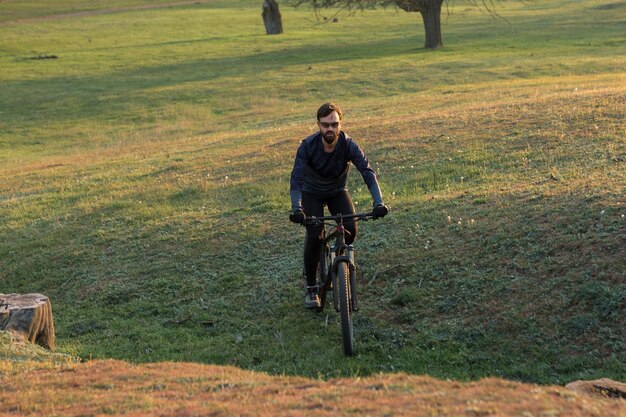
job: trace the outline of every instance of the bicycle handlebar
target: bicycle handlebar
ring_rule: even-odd
[[[360,213],[341,215],[342,214],[337,215],[317,217],[315,216],[307,216],[305,222],[305,223],[310,224],[318,224],[322,222],[327,221],[336,220],[334,221],[343,220],[349,220],[356,219],[356,221],[364,221],[377,218],[372,211],[365,213]]]

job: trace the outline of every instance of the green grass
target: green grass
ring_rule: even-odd
[[[79,362],[79,358],[63,353],[54,353],[42,347],[32,343],[21,341],[17,338],[13,338],[9,332],[4,331],[0,331],[0,373],[7,374],[17,373],[25,370],[42,369],[66,369]]]
[[[417,15],[375,10],[327,24],[314,24],[309,10],[282,7],[285,35],[265,36],[258,1],[201,2],[161,8],[133,8],[156,2],[127,0],[103,5],[87,2],[0,2],[0,253],[1,292],[43,292],[52,299],[59,351],[86,358],[113,357],[137,362],[179,360],[235,365],[259,371],[327,377],[397,371],[464,379],[497,376],[549,384],[602,376],[625,380],[626,228],[626,146],[624,141],[625,51],[624,21],[609,1],[505,3],[499,11],[508,22],[458,4],[443,26],[445,48],[436,52],[422,50],[423,38]],[[362,224],[357,250],[362,308],[356,319],[358,357],[346,359],[341,352],[337,315],[304,312],[300,279],[303,230],[287,222],[289,175],[298,141],[313,131],[315,109],[326,100],[337,100],[346,110],[345,130],[362,144],[377,171],[391,215],[383,221]],[[371,200],[357,173],[352,172],[351,189],[358,208],[368,208]],[[58,59],[30,59],[42,55],[57,55]],[[81,13],[102,9],[108,13]]]

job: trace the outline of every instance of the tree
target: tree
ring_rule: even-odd
[[[278,3],[274,0],[263,0],[263,10],[262,15],[264,23],[266,30],[266,34],[279,34],[283,33],[282,18],[279,9]]]
[[[424,48],[435,49],[443,46],[441,31],[441,10],[444,0],[291,0],[291,3],[296,7],[300,5],[307,4],[311,5],[316,13],[321,9],[333,7],[339,8],[339,12],[343,12],[352,13],[358,10],[371,9],[379,6],[386,7],[390,6],[399,8],[407,12],[420,12],[424,24],[425,36]],[[494,3],[499,0],[464,0],[468,3],[483,8],[493,15],[494,13]]]

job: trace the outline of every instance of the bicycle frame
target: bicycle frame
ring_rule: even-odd
[[[333,293],[333,302],[335,310],[338,312],[340,311],[336,290],[338,287],[335,281],[338,273],[338,265],[343,262],[347,263],[350,276],[350,292],[351,310],[356,310],[357,305],[356,280],[356,268],[352,254],[353,252],[352,245],[345,244],[345,233],[349,233],[345,228],[341,219],[339,223],[331,229],[331,233],[325,233],[326,235],[323,240],[323,250],[326,250],[326,246],[334,240],[334,246],[329,250],[331,263],[328,270],[319,275],[322,277],[326,276],[326,280],[322,280],[321,285],[327,285],[328,281],[328,273],[330,270]]]
[[[322,242],[322,250],[321,257],[324,258],[326,253],[330,253],[330,265],[322,264],[320,270],[320,291],[323,296],[323,302],[325,302],[325,291],[329,288],[332,281],[334,304],[335,310],[339,312],[339,308],[337,300],[336,291],[337,286],[335,280],[337,273],[339,263],[344,262],[347,264],[350,277],[350,299],[351,311],[356,311],[358,308],[356,286],[356,266],[354,260],[354,254],[352,245],[345,245],[345,233],[350,233],[345,229],[344,220],[365,221],[376,218],[372,212],[343,215],[338,215],[318,217],[312,216],[307,219],[307,223],[317,225],[321,224],[324,226]],[[337,224],[331,226],[330,231],[328,231],[329,221],[335,221]],[[330,249],[333,239],[335,245]],[[320,310],[324,309],[322,304]]]
[[[320,298],[320,307],[318,311],[322,311],[326,302],[326,294],[332,282],[333,294],[333,302],[335,310],[340,313],[344,353],[349,356],[354,354],[354,339],[352,319],[352,313],[358,309],[356,286],[356,268],[354,260],[354,253],[352,245],[345,245],[345,234],[350,232],[345,229],[344,220],[363,221],[376,218],[372,212],[357,214],[314,217],[307,219],[307,224],[323,225],[322,251],[320,258],[320,281],[318,291]],[[328,231],[328,221],[336,221],[335,225]],[[334,238],[334,245],[331,250],[330,245]]]

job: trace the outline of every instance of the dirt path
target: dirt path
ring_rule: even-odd
[[[402,374],[383,375],[354,379],[317,380],[298,377],[275,377],[234,368],[186,363],[164,363],[133,365],[120,361],[106,360],[66,366],[60,369],[44,369],[0,373],[0,415],[23,416],[93,416],[122,414],[129,416],[330,416],[344,415],[367,416],[481,416],[622,417],[626,415],[626,400],[596,398],[573,392],[563,387],[524,384],[493,378],[466,383]]]

